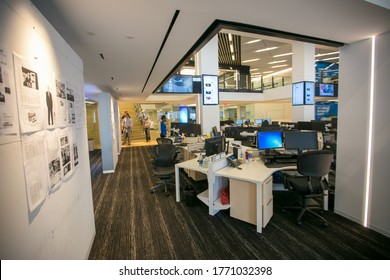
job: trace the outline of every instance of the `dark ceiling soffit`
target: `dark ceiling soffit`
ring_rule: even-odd
[[[146,80],[142,90],[141,92],[143,93],[146,86],[153,71],[159,57],[172,29],[178,16],[180,12],[180,10],[176,10],[174,14],[170,24],[164,38],[153,64]]]
[[[340,47],[344,46],[344,43],[330,40],[324,39],[293,33],[246,24],[228,21],[219,20],[215,20],[195,43],[190,49],[168,74],[164,79],[157,87],[152,93],[156,93],[159,88],[174,74],[193,56],[209,42],[219,31],[223,29],[227,29],[237,31],[257,34],[281,38],[309,43],[322,45],[334,47]]]

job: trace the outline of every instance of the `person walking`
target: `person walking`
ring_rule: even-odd
[[[133,124],[133,122],[128,112],[126,110],[125,115],[125,116],[122,121],[123,135],[123,146],[126,142],[127,139],[129,146],[131,143],[131,131]]]
[[[151,141],[150,136],[150,129],[151,123],[148,117],[145,117],[145,118],[143,122],[144,130],[147,143],[150,139]]]

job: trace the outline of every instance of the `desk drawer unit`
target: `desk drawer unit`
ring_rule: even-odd
[[[234,179],[230,179],[230,213],[231,217],[233,217],[255,225],[256,225],[257,221],[257,214],[256,207],[257,209],[256,194],[256,185],[252,183],[246,181]],[[272,176],[266,180],[266,181],[263,185],[263,199],[262,203],[263,211],[263,215],[262,219],[264,228],[268,222],[273,214],[273,207],[272,184]]]

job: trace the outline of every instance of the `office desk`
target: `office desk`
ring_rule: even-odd
[[[194,158],[183,162],[175,164],[176,197],[176,201],[180,203],[180,168],[186,169],[199,172],[204,174],[207,176],[208,184],[208,189],[202,193],[198,194],[198,198],[209,207],[209,214],[214,215],[220,210],[228,209],[231,205],[222,205],[220,198],[220,193],[223,188],[227,186],[227,182],[226,178],[218,177],[216,179],[215,172],[227,166],[228,164],[226,158],[221,159],[215,162],[209,162],[207,168],[199,165],[198,158]]]

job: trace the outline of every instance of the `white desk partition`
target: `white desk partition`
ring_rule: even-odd
[[[209,214],[214,215],[220,210],[229,208],[229,205],[222,205],[220,201],[220,192],[227,184],[224,183],[227,181],[222,178],[215,179],[215,172],[227,166],[228,164],[226,158],[221,159],[215,162],[209,162],[207,168],[200,165],[197,158],[195,158],[190,160],[179,163],[175,165],[176,194],[176,201],[180,202],[181,198],[180,197],[180,168],[187,169],[203,173],[207,175],[208,184],[209,188],[205,191],[197,196],[203,202],[209,207]]]

